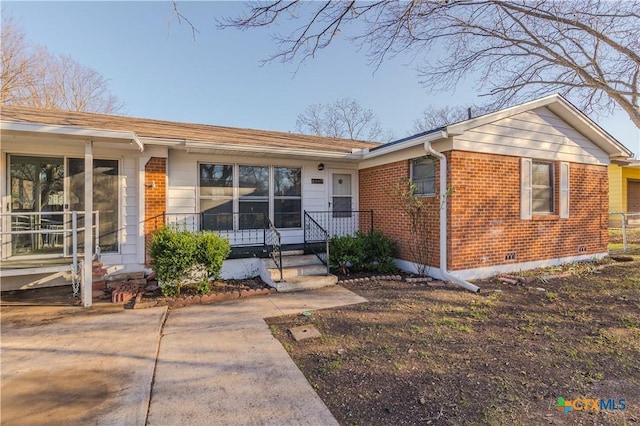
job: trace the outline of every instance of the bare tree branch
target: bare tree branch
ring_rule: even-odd
[[[42,108],[105,113],[109,114],[120,113],[124,107],[124,103],[109,91],[107,80],[96,70],[81,64],[69,55],[53,55],[43,46],[31,46],[25,42],[23,30],[10,18],[5,18],[2,23],[2,77],[1,105],[20,105]]]
[[[460,81],[470,76],[477,77],[476,89],[491,100],[491,107],[495,109],[558,91],[569,97],[587,112],[603,113],[621,107],[640,129],[640,90],[638,85],[640,73],[640,0],[442,0],[407,1],[392,0],[373,2],[324,2],[277,1],[250,4],[248,13],[239,18],[228,19],[218,24],[223,28],[237,28],[268,27],[280,21],[298,21],[302,24],[289,34],[276,36],[278,50],[265,61],[305,61],[330,45],[338,31],[349,26],[360,32],[350,39],[367,48],[371,64],[377,67],[385,60],[401,53],[424,59],[417,70],[422,84],[429,90],[449,90],[455,88]]]

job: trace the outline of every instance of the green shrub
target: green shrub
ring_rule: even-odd
[[[175,296],[180,294],[182,286],[189,282],[195,283],[198,292],[205,294],[210,293],[210,280],[218,276],[223,262],[228,256],[230,252],[230,244],[227,240],[209,231],[199,233],[180,229],[172,226],[164,226],[153,234],[150,247],[151,265],[155,271],[164,296]]]
[[[209,274],[209,278],[213,279],[218,277],[224,261],[229,255],[231,250],[228,239],[221,237],[221,236],[210,231],[203,231],[203,232],[196,234],[197,246],[197,250],[195,254],[196,262],[204,266]]]
[[[392,273],[398,270],[394,262],[397,250],[395,242],[389,237],[378,231],[373,231],[364,237],[364,251],[365,257],[364,261],[366,269],[373,272],[386,273]]]
[[[384,273],[391,273],[397,271],[394,261],[396,253],[395,242],[385,235],[379,232],[375,231],[368,234],[364,234],[359,232],[354,236],[334,236],[330,241],[330,264],[332,268],[337,269],[345,275],[349,272],[366,271]]]
[[[357,271],[361,269],[365,258],[364,247],[364,240],[360,235],[356,236],[345,235],[343,236],[334,236],[330,241],[329,260],[331,267],[339,270],[345,275],[350,271]]]

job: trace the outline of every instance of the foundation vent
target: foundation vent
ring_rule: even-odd
[[[516,252],[507,252],[504,257],[505,261],[516,260],[517,256],[516,257]]]
[[[578,252],[581,253],[586,253],[587,251],[587,246],[585,245],[580,245],[578,248]]]

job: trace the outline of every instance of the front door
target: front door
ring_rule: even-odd
[[[328,226],[328,231],[333,235],[343,235],[355,233],[358,228],[357,218],[354,217],[355,201],[354,186],[355,178],[352,172],[332,172],[329,199],[330,220]]]

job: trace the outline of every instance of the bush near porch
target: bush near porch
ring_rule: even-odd
[[[155,272],[164,296],[175,296],[179,294],[183,285],[195,285],[199,294],[207,294],[211,291],[210,281],[218,277],[224,260],[228,257],[231,250],[229,241],[210,231],[195,232],[179,229],[173,226],[164,226],[154,233],[152,239],[150,247],[151,265]]]
[[[351,272],[361,272],[392,273],[397,271],[394,261],[397,253],[395,242],[381,232],[376,231],[366,234],[358,231],[355,236],[348,235],[340,236],[334,236],[330,241],[329,261],[332,268],[343,275],[347,275]]]

